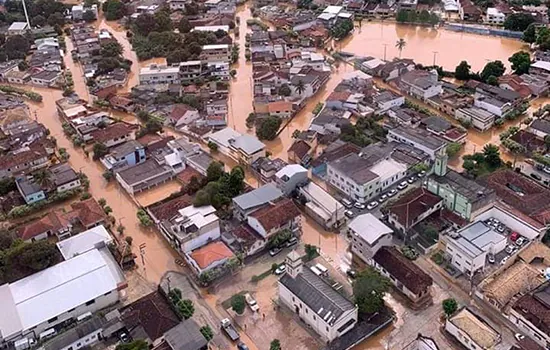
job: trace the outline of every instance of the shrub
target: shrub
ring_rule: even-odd
[[[245,307],[246,303],[245,298],[242,294],[237,294],[232,296],[231,301],[231,306],[233,311],[240,315],[243,314]]]

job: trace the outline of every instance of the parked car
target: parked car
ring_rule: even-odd
[[[351,279],[355,279],[357,275],[357,272],[356,271],[352,269],[348,269],[346,272],[346,273]]]
[[[237,346],[238,350],[249,350],[249,347],[245,344],[243,342],[239,342]]]
[[[500,264],[503,265],[506,263],[509,258],[509,256],[505,256],[501,261]]]
[[[545,173],[550,174],[550,167],[544,167],[543,170]]]
[[[400,183],[397,187],[398,190],[403,190],[408,187],[409,184],[405,181],[404,181]]]
[[[353,218],[354,217],[354,213],[352,211],[348,210],[343,213],[349,218]]]
[[[415,182],[416,180],[416,179],[414,175],[410,177],[409,178],[407,181],[410,185],[411,184]]]
[[[297,237],[293,236],[286,242],[285,246],[288,247],[290,247],[298,243],[298,241]]]
[[[269,250],[270,257],[271,255],[272,257],[277,255],[278,254],[282,251],[282,248],[276,247]]]
[[[505,230],[505,226],[502,225],[498,225],[497,230],[498,232],[503,233]]]
[[[514,242],[520,237],[519,233],[515,232],[511,232],[513,233],[510,236],[510,240]]]
[[[427,172],[423,170],[424,171],[422,171],[419,173],[418,174],[419,179],[420,177],[424,177],[426,173]]]
[[[506,253],[511,254],[515,253],[514,252],[515,247],[512,245],[508,245],[505,249]]]
[[[349,200],[344,198],[344,199],[341,200],[341,203],[345,206],[343,207],[350,208],[353,206],[353,202]]]
[[[129,343],[131,340],[129,336],[126,332],[123,332],[119,334],[119,340],[123,343]]]
[[[276,269],[274,273],[276,274],[274,275],[279,275],[283,274],[286,270],[286,265],[282,264],[284,265],[281,265]]]
[[[524,339],[525,337],[525,336],[519,333],[515,333],[514,336],[518,342],[519,341],[520,341]]]
[[[520,247],[527,241],[526,238],[522,237],[519,237],[515,242],[515,244],[519,247]]]
[[[374,202],[369,203],[367,207],[368,210],[371,210],[377,207],[380,204],[376,201],[372,201]]]
[[[387,194],[389,196],[387,197],[392,197],[396,195],[399,192],[395,189],[390,190]]]
[[[543,178],[539,175],[535,173],[531,173],[530,176],[534,179],[538,181],[541,181],[542,179]]]
[[[379,197],[378,201],[379,203],[383,203],[388,197],[388,195],[387,194],[383,194]]]
[[[257,312],[259,310],[259,306],[256,301],[250,294],[251,293],[247,293],[246,292],[245,297],[246,302],[250,308],[253,312]]]
[[[488,261],[490,264],[494,264],[495,263],[495,259],[494,255],[487,255]]]
[[[365,204],[357,202],[354,205],[354,207],[361,210],[365,209],[366,205],[365,207]]]

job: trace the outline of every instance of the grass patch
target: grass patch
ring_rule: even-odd
[[[256,283],[267,277],[272,274],[273,274],[276,269],[277,268],[283,264],[278,264],[274,263],[271,269],[267,270],[262,273],[261,274],[252,276],[251,280],[250,281],[254,283]],[[275,266],[276,264],[276,268]]]

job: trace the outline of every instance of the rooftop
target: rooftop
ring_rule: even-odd
[[[207,244],[195,250],[189,254],[190,258],[194,260],[200,269],[203,270],[209,267],[213,263],[221,260],[230,258],[235,257],[233,253],[224,243],[220,241],[215,241]]]
[[[301,213],[297,207],[291,199],[284,199],[264,207],[250,214],[250,216],[256,219],[262,225],[266,232],[270,232],[272,229],[280,227],[299,216]]]
[[[109,154],[117,159],[118,159],[136,151],[138,149],[142,149],[143,145],[139,142],[135,140],[131,140],[116,146],[110,149]]]
[[[451,234],[452,242],[458,246],[463,252],[474,258],[490,250],[490,246],[498,244],[506,241],[506,237],[500,234],[491,227],[487,225],[482,221],[477,221],[465,227],[456,233],[456,237]]]
[[[274,201],[282,196],[282,192],[273,184],[266,184],[256,189],[233,198],[233,202],[240,208],[246,210],[254,208],[268,203]]]
[[[168,220],[178,214],[179,210],[187,207],[192,204],[193,198],[187,194],[179,196],[164,202],[154,204],[148,208],[155,218],[161,221],[164,220]]]
[[[98,129],[92,132],[91,135],[94,141],[100,143],[104,143],[113,139],[122,137],[131,133],[134,128],[127,124],[119,122],[119,123],[112,124],[103,129]]]
[[[53,180],[56,186],[59,186],[78,180],[79,178],[78,174],[71,167],[68,163],[61,163],[56,165],[51,166],[48,170],[50,171],[53,176]]]
[[[103,225],[99,225],[59,242],[56,244],[64,259],[67,260],[96,248],[99,249],[106,245],[110,244],[113,240],[110,234]]]
[[[416,218],[437,204],[442,201],[442,199],[423,188],[416,188],[406,193],[390,205],[388,209],[391,215],[397,216],[397,221],[406,228],[409,229]]]
[[[431,150],[436,151],[446,146],[447,142],[433,135],[427,131],[420,129],[413,129],[401,126],[390,130],[389,133],[410,141],[421,145]]]
[[[461,174],[449,168],[444,176],[438,176],[432,173],[431,177],[441,184],[447,184],[457,192],[466,197],[469,201],[474,202],[478,200],[494,193],[492,189],[485,187],[481,185],[475,181],[467,178]]]
[[[392,234],[393,230],[388,227],[382,222],[372,214],[368,213],[360,215],[355,218],[348,224],[348,228],[354,231],[355,234],[359,236],[365,241],[369,244],[374,244],[378,239],[384,235],[388,234]]]
[[[207,341],[200,331],[199,327],[192,318],[191,319],[183,320],[182,322],[165,333],[164,338],[172,350],[200,350],[207,347]]]
[[[121,171],[117,173],[127,184],[132,185],[137,184],[148,179],[162,174],[172,171],[168,168],[158,164],[154,159],[149,159],[144,162],[128,168]]]
[[[493,348],[500,340],[500,336],[497,331],[487,324],[486,322],[466,308],[463,309],[448,319],[448,321],[455,325],[460,330],[465,333],[478,345],[485,349]]]
[[[513,305],[513,309],[520,314],[547,335],[550,335],[550,287],[549,282],[546,282],[530,293],[523,296]]]
[[[377,251],[373,257],[374,261],[385,269],[390,275],[394,277],[408,289],[414,293],[419,294],[426,291],[433,283],[432,278],[423,271],[413,262],[404,256],[396,247],[390,246],[383,246]]]
[[[343,157],[330,163],[329,165],[353,180],[355,182],[361,185],[369,182],[378,178],[377,174],[370,170],[371,164],[365,159],[361,157],[355,153],[351,153]]]

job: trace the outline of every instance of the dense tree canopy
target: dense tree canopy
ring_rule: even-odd
[[[523,12],[518,13],[514,13],[509,15],[506,19],[504,23],[504,28],[509,30],[516,31],[525,31],[531,23],[535,22],[535,18],[531,14]]]
[[[481,79],[485,82],[487,82],[488,78],[492,76],[496,78],[497,78],[503,75],[505,71],[505,67],[503,63],[499,60],[495,60],[497,61],[492,61],[487,63],[480,74]]]
[[[116,20],[120,19],[126,15],[126,6],[122,1],[118,0],[108,0],[103,3],[102,8],[103,11],[107,20]]]
[[[261,140],[274,140],[277,135],[277,133],[281,125],[282,121],[279,117],[273,116],[268,116],[260,121],[256,129],[256,136]]]
[[[455,68],[455,78],[461,80],[468,80],[470,77],[470,71],[471,67],[468,63],[467,61],[461,61],[459,65]]]
[[[530,64],[531,66],[531,61],[529,53],[528,53],[524,51],[520,51],[515,53],[508,59],[512,64],[512,69],[515,73],[519,75],[524,74],[529,72]]]
[[[383,298],[385,294],[389,289],[389,281],[375,270],[369,267],[359,273],[353,283],[353,294],[355,298],[355,301],[360,311],[358,312],[371,314],[380,311],[384,304]]]

